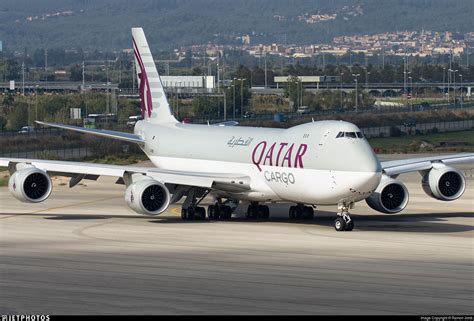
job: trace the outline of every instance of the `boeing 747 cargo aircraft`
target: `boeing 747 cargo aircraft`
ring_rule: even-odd
[[[214,201],[207,209],[208,219],[229,219],[240,202],[249,203],[245,216],[251,218],[269,218],[269,207],[264,203],[281,202],[296,204],[289,208],[289,218],[294,219],[302,218],[311,219],[314,215],[314,207],[318,205],[334,205],[338,207],[335,229],[339,231],[351,231],[355,226],[348,212],[356,202],[365,200],[370,207],[380,212],[390,214],[399,213],[407,206],[409,197],[407,187],[396,177],[402,173],[418,171],[421,175],[421,185],[428,196],[442,201],[452,201],[461,197],[467,185],[462,173],[450,165],[474,162],[474,153],[380,162],[359,128],[354,124],[342,121],[317,121],[285,129],[259,128],[228,126],[185,124],[178,122],[172,114],[158,73],[142,28],[132,28],[133,44],[143,120],[136,122],[133,134],[107,130],[98,130],[66,125],[40,122],[39,124],[130,142],[138,144],[157,168],[147,168],[46,160],[0,158],[0,166],[8,166],[10,172],[9,189],[13,196],[22,202],[35,203],[46,201],[52,191],[51,176],[70,176],[70,188],[84,179],[96,179],[100,176],[118,177],[117,184],[126,184],[125,203],[138,214],[157,215],[164,212],[170,205],[184,198],[181,214],[183,220],[206,219],[206,209],[198,205],[205,196],[212,196]]]

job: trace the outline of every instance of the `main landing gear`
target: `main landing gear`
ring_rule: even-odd
[[[352,231],[354,227],[354,222],[351,218],[349,213],[349,209],[352,208],[352,204],[343,204],[338,206],[341,211],[336,214],[339,216],[335,221],[335,227],[336,231]]]
[[[235,208],[233,208],[229,205],[223,204],[219,198],[218,201],[214,204],[216,205],[210,205],[208,208],[208,218],[211,220],[230,220],[233,212]]]
[[[270,211],[268,206],[266,205],[259,205],[258,202],[251,202],[245,214],[246,218],[257,219],[268,219],[270,216]]]
[[[299,204],[296,206],[291,206],[289,209],[289,218],[293,220],[296,219],[307,219],[312,220],[314,217],[314,211],[312,207],[304,206],[303,204]]]
[[[206,216],[206,211],[204,207],[198,207],[199,203],[204,199],[204,197],[208,195],[209,191],[203,191],[196,188],[192,188],[187,192],[187,197],[182,207],[181,214],[181,218],[184,220],[205,220]],[[200,197],[199,201],[196,197]]]

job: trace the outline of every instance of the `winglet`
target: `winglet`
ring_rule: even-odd
[[[142,28],[132,28],[132,36],[135,60],[138,81],[141,109],[144,120],[153,123],[173,123],[177,122],[170,110],[160,77],[158,73],[150,50],[143,30]]]

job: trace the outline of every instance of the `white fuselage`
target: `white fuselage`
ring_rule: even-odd
[[[238,193],[213,192],[217,196],[228,197],[252,201],[287,201],[296,203],[325,205],[356,202],[367,198],[379,184],[381,177],[380,163],[366,140],[360,137],[336,137],[340,132],[359,133],[358,127],[350,123],[339,121],[323,121],[305,124],[286,129],[276,129],[233,126],[229,127],[173,123],[169,124],[152,124],[141,121],[135,126],[135,133],[145,138],[144,151],[156,167],[169,170],[191,170],[197,172],[220,174],[225,173],[244,175],[250,178],[250,191]]]

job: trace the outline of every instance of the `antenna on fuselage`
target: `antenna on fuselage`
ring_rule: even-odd
[[[314,123],[314,118],[312,116],[312,123]]]

